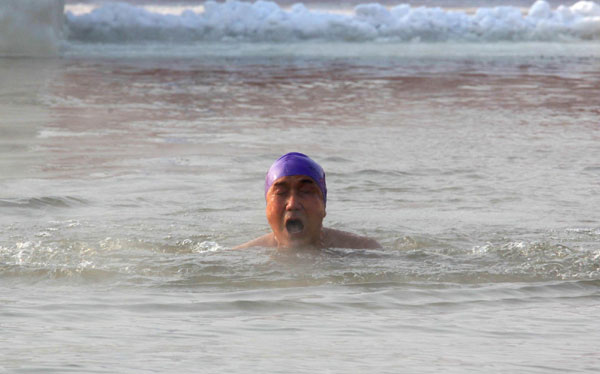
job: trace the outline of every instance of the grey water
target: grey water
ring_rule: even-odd
[[[354,373],[577,372],[594,373],[600,369],[598,310],[600,306],[600,53],[596,42],[552,43],[332,43],[316,41],[289,45],[263,43],[201,44],[193,54],[186,48],[157,53],[162,47],[103,46],[100,54],[78,46],[53,59],[0,58],[0,367],[9,372],[187,372]],[[319,253],[281,253],[265,247],[236,252],[231,247],[269,231],[264,214],[263,178],[268,167],[280,155],[291,150],[307,153],[326,169],[329,193],[325,225],[374,237],[384,245],[380,251],[329,249]]]

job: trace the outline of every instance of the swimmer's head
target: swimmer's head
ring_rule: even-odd
[[[324,206],[326,202],[327,193],[325,173],[321,166],[304,154],[296,152],[290,152],[277,159],[270,168],[267,173],[265,183],[265,198],[271,186],[277,179],[285,176],[304,175],[309,177],[314,180],[322,193]]]

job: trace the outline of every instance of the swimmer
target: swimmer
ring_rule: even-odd
[[[301,153],[292,152],[284,155],[274,162],[267,173],[265,184],[266,216],[272,232],[241,245],[234,249],[240,249],[252,247],[275,247],[279,249],[298,249],[305,248],[310,249],[333,248],[368,249],[381,248],[380,244],[373,239],[342,231],[323,227],[322,222],[326,215],[326,209],[327,191],[324,171],[318,164],[307,156]]]

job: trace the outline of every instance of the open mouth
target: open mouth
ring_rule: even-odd
[[[290,234],[294,234],[302,232],[304,228],[304,225],[301,220],[297,219],[290,219],[286,221],[285,225],[287,230]]]

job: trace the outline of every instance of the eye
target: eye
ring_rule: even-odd
[[[317,187],[311,184],[308,184],[303,186],[302,187],[300,190],[301,193],[309,194],[313,194],[317,192]]]
[[[288,192],[288,188],[281,186],[276,186],[273,190],[273,194],[280,196],[284,195]]]

